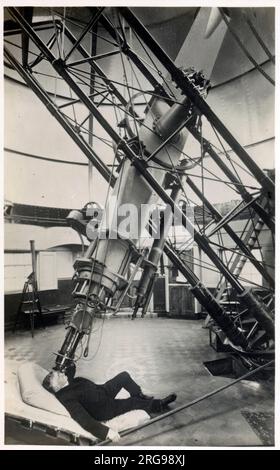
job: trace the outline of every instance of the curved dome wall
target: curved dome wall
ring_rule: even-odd
[[[88,180],[87,159],[32,92],[26,87],[8,79],[5,83],[5,147],[22,152],[61,160],[78,162],[83,165],[73,165],[49,162],[12,154],[7,152],[5,156],[6,177],[5,198],[17,202],[62,207],[79,207],[88,201]],[[207,99],[209,104],[233,134],[248,151],[261,168],[274,168],[274,87],[256,70],[252,70],[253,65],[240,49],[228,30],[216,60],[211,79],[213,87]],[[166,8],[162,9],[150,8],[134,8],[135,13],[148,24],[148,28],[174,60],[190,28],[196,13],[196,8]],[[247,8],[245,9],[230,9],[231,26],[238,35],[250,53],[258,63],[268,62],[262,66],[268,74],[273,76],[273,66],[249,29],[246,18],[251,19],[271,53],[274,53],[274,8]],[[223,186],[223,191],[217,191],[217,182],[205,179],[205,189],[209,198],[214,202],[236,198],[236,194]],[[41,75],[40,79],[49,91],[70,98],[69,88],[60,80]],[[112,57],[100,61],[100,65],[111,78],[120,80],[121,72],[116,58]],[[104,202],[107,185],[101,176],[94,170],[94,189],[95,199],[100,203]],[[106,163],[112,163],[113,151],[95,138],[93,147]],[[200,151],[197,144],[189,139],[186,149],[191,156],[198,156]],[[109,106],[101,106],[102,112],[113,125],[117,124],[113,112]],[[203,128],[203,135],[221,147],[206,122]],[[97,54],[108,50],[113,47],[101,39],[97,45]],[[43,62],[40,66],[40,72],[55,75],[51,67]],[[94,122],[94,133],[107,137],[98,124]],[[132,45],[138,54],[144,54],[134,37]],[[207,166],[221,176],[214,164],[207,159]],[[8,76],[19,79],[17,74],[7,68],[5,72]],[[71,22],[71,29],[77,36],[80,29]],[[76,114],[85,117],[79,107],[75,106]],[[249,185],[255,182],[247,176],[244,181]],[[74,17],[82,14],[83,8],[73,13]],[[151,87],[144,80],[141,85],[146,89]],[[8,40],[15,41],[20,39],[12,35]],[[44,13],[44,9],[36,9],[38,15]],[[194,168],[193,173],[200,174],[200,168]],[[20,55],[20,49],[14,48],[14,53]],[[81,57],[73,53],[73,60]],[[87,39],[83,44],[88,48]],[[51,32],[42,33],[49,36]],[[63,102],[58,97],[57,102]],[[201,31],[202,38],[205,31]]]

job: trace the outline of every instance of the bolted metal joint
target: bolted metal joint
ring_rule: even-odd
[[[52,63],[52,64],[57,71],[60,72],[64,70],[65,68],[65,61],[61,58],[56,58]]]

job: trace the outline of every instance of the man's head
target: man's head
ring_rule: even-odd
[[[44,379],[42,384],[45,389],[52,393],[56,393],[57,392],[62,388],[68,385],[69,384],[67,376],[64,372],[56,371],[57,370],[52,370]]]

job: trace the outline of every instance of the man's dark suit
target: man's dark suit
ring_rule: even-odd
[[[102,385],[98,385],[87,379],[80,377],[75,378],[65,387],[59,390],[55,395],[57,398],[65,407],[69,412],[72,418],[77,422],[87,431],[102,440],[106,439],[109,428],[99,421],[106,421],[131,410],[140,409],[151,412],[153,399],[143,399],[138,396],[142,389],[136,384],[127,372],[122,372],[112,379]],[[122,387],[130,393],[131,397],[126,399],[114,399]]]

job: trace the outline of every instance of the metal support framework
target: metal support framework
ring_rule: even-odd
[[[81,65],[85,63],[89,63],[89,64],[93,61],[99,60],[105,58],[119,54],[119,51],[113,50],[114,51],[104,53],[102,54],[95,55],[90,57],[78,60],[67,64],[67,67],[75,67],[79,65]],[[75,46],[78,47],[78,46],[79,45]]]
[[[243,201],[231,210],[226,215],[222,217],[217,225],[209,232],[206,234],[210,237],[212,236],[219,231],[226,225],[228,224],[241,214],[243,212],[251,206],[254,201],[255,200],[259,198],[259,195],[256,199],[255,197],[252,202],[249,202],[245,204],[244,201]]]
[[[127,40],[124,41],[122,37],[106,17],[103,13],[100,18],[100,22],[109,33],[119,46],[121,49],[145,76],[152,86],[157,89],[162,96],[167,95],[163,88],[154,76],[141,60],[138,56],[131,48]]]
[[[240,183],[237,178],[215,151],[212,146],[207,140],[203,138],[199,131],[190,123],[186,122],[186,126],[188,130],[199,143],[203,145],[203,150],[209,154],[220,168],[226,175],[230,181],[234,183],[236,189],[245,201],[251,204],[253,208],[259,215],[273,232],[275,231],[275,224],[266,211]],[[112,36],[120,45],[125,51],[129,57],[147,78],[154,87],[168,100],[169,98],[165,90],[150,72],[146,65],[142,63],[138,56],[136,56],[130,48],[128,43],[124,41],[105,16],[101,14],[100,21]],[[84,48],[79,45],[78,50],[83,56],[84,58],[89,60],[90,66],[100,75],[101,75],[105,82],[110,84],[112,91],[125,107],[128,103],[106,76],[102,69],[94,62],[90,60],[90,57]],[[75,38],[72,34],[66,27],[65,32],[69,40],[75,41]],[[155,152],[156,154],[159,150],[158,148]]]
[[[207,288],[202,283],[192,270],[184,263],[182,261],[168,242],[166,242],[164,248],[164,252],[172,262],[179,270],[190,284],[192,293],[226,335],[231,340],[234,345],[239,345],[246,349],[248,345],[245,337],[223,309],[223,308]]]
[[[210,245],[206,237],[199,232],[185,215],[180,210],[166,192],[148,170],[146,162],[138,157],[137,153],[116,132],[110,125],[92,101],[81,89],[69,74],[63,60],[57,59],[25,19],[16,8],[9,8],[10,14],[20,25],[23,30],[31,39],[52,65],[56,71],[72,89],[113,140],[163,201],[171,207],[174,212],[175,208],[181,214],[183,226],[193,235],[197,244],[207,255],[239,295],[245,294],[245,289],[235,276],[228,269]],[[144,36],[145,41],[148,46],[153,48],[153,52],[160,61],[166,61],[165,65],[175,82],[207,118],[230,145],[239,157],[243,159],[247,166],[266,191],[273,192],[274,184],[254,163],[246,152],[235,140],[220,121],[187,81],[182,72],[178,69],[132,13],[127,9],[119,9],[130,24],[130,21],[140,37]],[[254,296],[247,294],[243,296],[246,302],[250,304],[251,310],[258,309],[258,319],[263,318],[263,325],[270,337],[274,328],[273,321],[265,310],[264,306],[260,306]],[[14,59],[9,52],[5,51],[6,56],[44,103],[49,107],[50,103],[48,95],[40,90],[34,78],[22,71],[20,64],[16,63]],[[108,182],[108,169],[95,154],[93,163]],[[57,114],[58,110],[52,102],[52,113],[61,123],[61,116]],[[104,81],[111,85],[110,80],[104,76]],[[137,62],[138,58],[133,54],[133,60]],[[81,49],[81,45],[77,43],[77,50]],[[100,21],[104,21],[101,14]],[[63,123],[68,133],[67,126]],[[140,60],[142,70],[143,65]],[[90,157],[93,153],[91,149]]]
[[[233,342],[233,343],[244,347],[247,346],[245,339],[235,328],[231,320],[227,318],[225,313],[221,307],[207,289],[199,283],[199,279],[195,277],[194,273],[183,263],[171,246],[165,246],[164,251],[172,262],[173,262],[191,285],[196,288],[193,292],[194,296],[198,299],[203,306],[211,315],[218,324],[226,330],[229,337]],[[4,51],[7,58],[26,82],[30,87],[47,107],[52,114],[55,112],[55,116],[59,121],[60,114],[56,112],[55,106],[52,112],[52,105],[51,101],[41,88],[35,78],[26,72],[7,50]],[[69,133],[73,138],[77,136],[74,131]],[[200,289],[198,289],[198,284],[203,287],[204,295]],[[65,129],[64,123],[69,125],[65,119],[62,124]],[[84,146],[82,144],[81,149],[83,150]],[[85,150],[84,151],[89,158],[90,158]]]
[[[216,153],[209,142],[204,139],[203,146],[207,146],[207,150],[215,160],[222,170],[225,170],[229,179],[235,183],[237,189],[244,199],[246,201],[251,204],[254,209],[264,220],[269,227],[273,230],[275,225],[264,209],[251,195],[245,188],[241,186],[235,175],[231,171],[224,163]],[[232,231],[234,233],[234,237],[239,240],[239,246],[247,256],[250,252],[250,259],[253,258],[253,264],[263,276],[273,287],[274,281],[261,264],[255,259],[250,251],[238,236]],[[109,27],[111,33],[114,38],[119,41],[123,41],[119,34],[117,38],[117,33],[105,17],[101,15],[101,20],[104,26],[108,28]],[[190,129],[186,123],[189,130],[196,139],[201,143],[202,136],[200,135],[199,131],[193,128]],[[94,62],[90,61],[91,68],[95,70],[100,74],[102,74],[103,78],[108,80],[104,73]],[[79,46],[78,50],[84,57],[90,59],[90,57],[83,47]],[[66,36],[73,42],[75,39],[70,31],[66,28]],[[117,90],[118,98],[121,98],[122,103],[126,106],[129,104],[122,98]],[[148,71],[143,63],[144,73]],[[157,89],[160,83],[156,83]],[[137,57],[137,64],[139,60]],[[165,91],[162,92],[166,95]],[[116,89],[112,91],[116,92]],[[153,80],[152,79],[154,85],[154,78]]]
[[[224,162],[213,148],[211,144],[206,139],[202,137],[201,133],[195,128],[193,126],[189,126],[188,129],[193,136],[202,146],[205,153],[208,153],[215,162],[221,169],[229,179],[231,181],[234,183],[236,189],[240,194],[245,201],[249,203],[251,202],[253,208],[259,215],[269,228],[274,232],[275,230],[275,225],[274,221],[270,218],[268,214],[260,204],[256,201],[254,201],[253,196],[241,185],[238,179],[230,169]]]
[[[276,286],[274,280],[269,274],[261,263],[255,258],[253,254],[250,250],[227,222],[225,222],[222,226],[228,234],[236,244],[248,258],[250,261],[256,268],[260,273],[269,283],[272,287]],[[217,221],[221,221],[223,218],[220,213],[203,194],[199,189],[193,182],[190,177],[186,176],[186,182],[190,187],[206,206],[216,220]]]
[[[128,23],[151,50],[160,62],[170,74],[173,80],[176,84],[215,128],[233,150],[243,163],[245,163],[257,180],[265,190],[274,193],[275,187],[273,182],[259,167],[229,131],[222,122],[196,90],[192,87],[191,83],[187,80],[182,70],[178,69],[174,63],[149,32],[128,7],[120,7],[119,10]]]
[[[251,202],[253,208],[259,215],[269,228],[274,232],[275,230],[275,224],[264,208],[258,202],[254,200],[251,194],[242,186],[237,178],[213,148],[210,142],[203,138],[198,129],[194,128],[191,123],[187,123],[186,126],[188,130],[199,143],[203,145],[203,150],[210,155],[215,162],[235,186],[235,188],[246,202]],[[170,99],[165,90],[157,80],[150,72],[146,66],[130,48],[129,44],[124,42],[122,38],[103,14],[100,17],[100,22],[108,31],[115,40],[117,40],[124,51],[150,82],[167,101]],[[126,100],[106,75],[98,64],[92,60],[92,58],[81,44],[77,44],[77,50],[84,57],[85,61],[89,61],[90,66],[104,81],[112,92],[124,106],[128,105]],[[68,39],[75,45],[76,39],[67,26],[64,26],[65,34]],[[42,29],[48,28],[48,22],[40,22],[33,25],[37,32]],[[57,27],[62,28],[60,21],[56,20]],[[14,29],[13,34],[21,32],[21,29]],[[9,31],[5,34],[10,35]],[[68,67],[73,64],[67,64]]]
[[[19,34],[23,33],[22,32],[22,28],[18,28],[18,24],[12,20],[8,20],[4,22],[4,37],[7,37]],[[53,23],[48,20],[43,20],[45,21],[39,21],[35,23],[31,23],[33,28],[37,31],[44,31],[49,29],[53,29],[54,25]],[[56,20],[55,22],[58,27],[60,27],[60,21]]]
[[[245,230],[243,231],[243,235],[241,235],[243,243],[251,249],[255,246],[257,239],[256,235],[256,231],[258,226],[263,227],[263,221],[259,218],[257,213],[254,218],[250,222],[249,227],[246,228],[246,233],[244,236]],[[239,277],[245,264],[247,258],[240,253],[236,253],[232,261],[230,269],[235,275]],[[224,293],[227,288],[227,281],[223,278],[221,278],[216,288],[217,295],[216,296],[216,300],[220,301]]]
[[[95,71],[104,81],[108,86],[108,88],[119,100],[124,106],[127,106],[127,102],[119,91],[114,85],[106,76],[102,69],[95,61],[91,60],[89,62],[89,63],[91,70]],[[91,57],[80,43],[77,47],[78,52],[88,61]],[[75,42],[75,37],[66,25],[65,27],[65,34],[66,36],[72,43]],[[70,65],[69,63],[68,68]]]
[[[252,202],[252,206],[264,221],[269,228],[274,232],[275,230],[275,222],[269,217],[267,213],[259,203],[253,200],[252,195],[242,186],[237,178],[215,151],[210,143],[206,139],[202,137],[201,133],[195,128],[191,122],[187,122],[186,127],[188,130],[199,143],[203,145],[203,150],[209,154],[230,180],[234,184],[236,189],[246,202]],[[165,89],[161,85],[147,67],[132,50],[128,42],[123,40],[121,36],[114,28],[108,19],[102,14],[99,20],[104,27],[117,42],[125,53],[145,76],[150,83],[158,92],[162,96],[166,99],[169,104],[172,104],[170,98],[167,94]],[[264,172],[258,168],[262,173],[262,177],[267,178]],[[246,165],[246,159],[243,163]]]
[[[28,64],[28,58],[29,40],[29,36],[23,32],[22,35],[22,63],[24,68],[26,68]],[[23,14],[27,22],[30,23],[32,22],[33,12],[33,7],[23,7]]]
[[[70,56],[77,47],[82,41],[86,35],[94,26],[97,22],[101,15],[103,10],[104,10],[104,7],[103,7],[95,9],[98,11],[95,11],[91,20],[84,29],[79,38],[78,38],[73,46],[67,54],[65,58],[65,63],[69,58]]]
[[[72,138],[82,151],[97,169],[107,182],[111,181],[114,182],[115,178],[111,176],[111,172],[109,169],[97,155],[94,151],[78,133],[74,129],[60,112],[58,107],[54,104],[38,82],[29,72],[24,69],[10,52],[4,47],[4,55],[17,71],[27,84],[44,104],[49,111],[62,126],[65,130]]]

